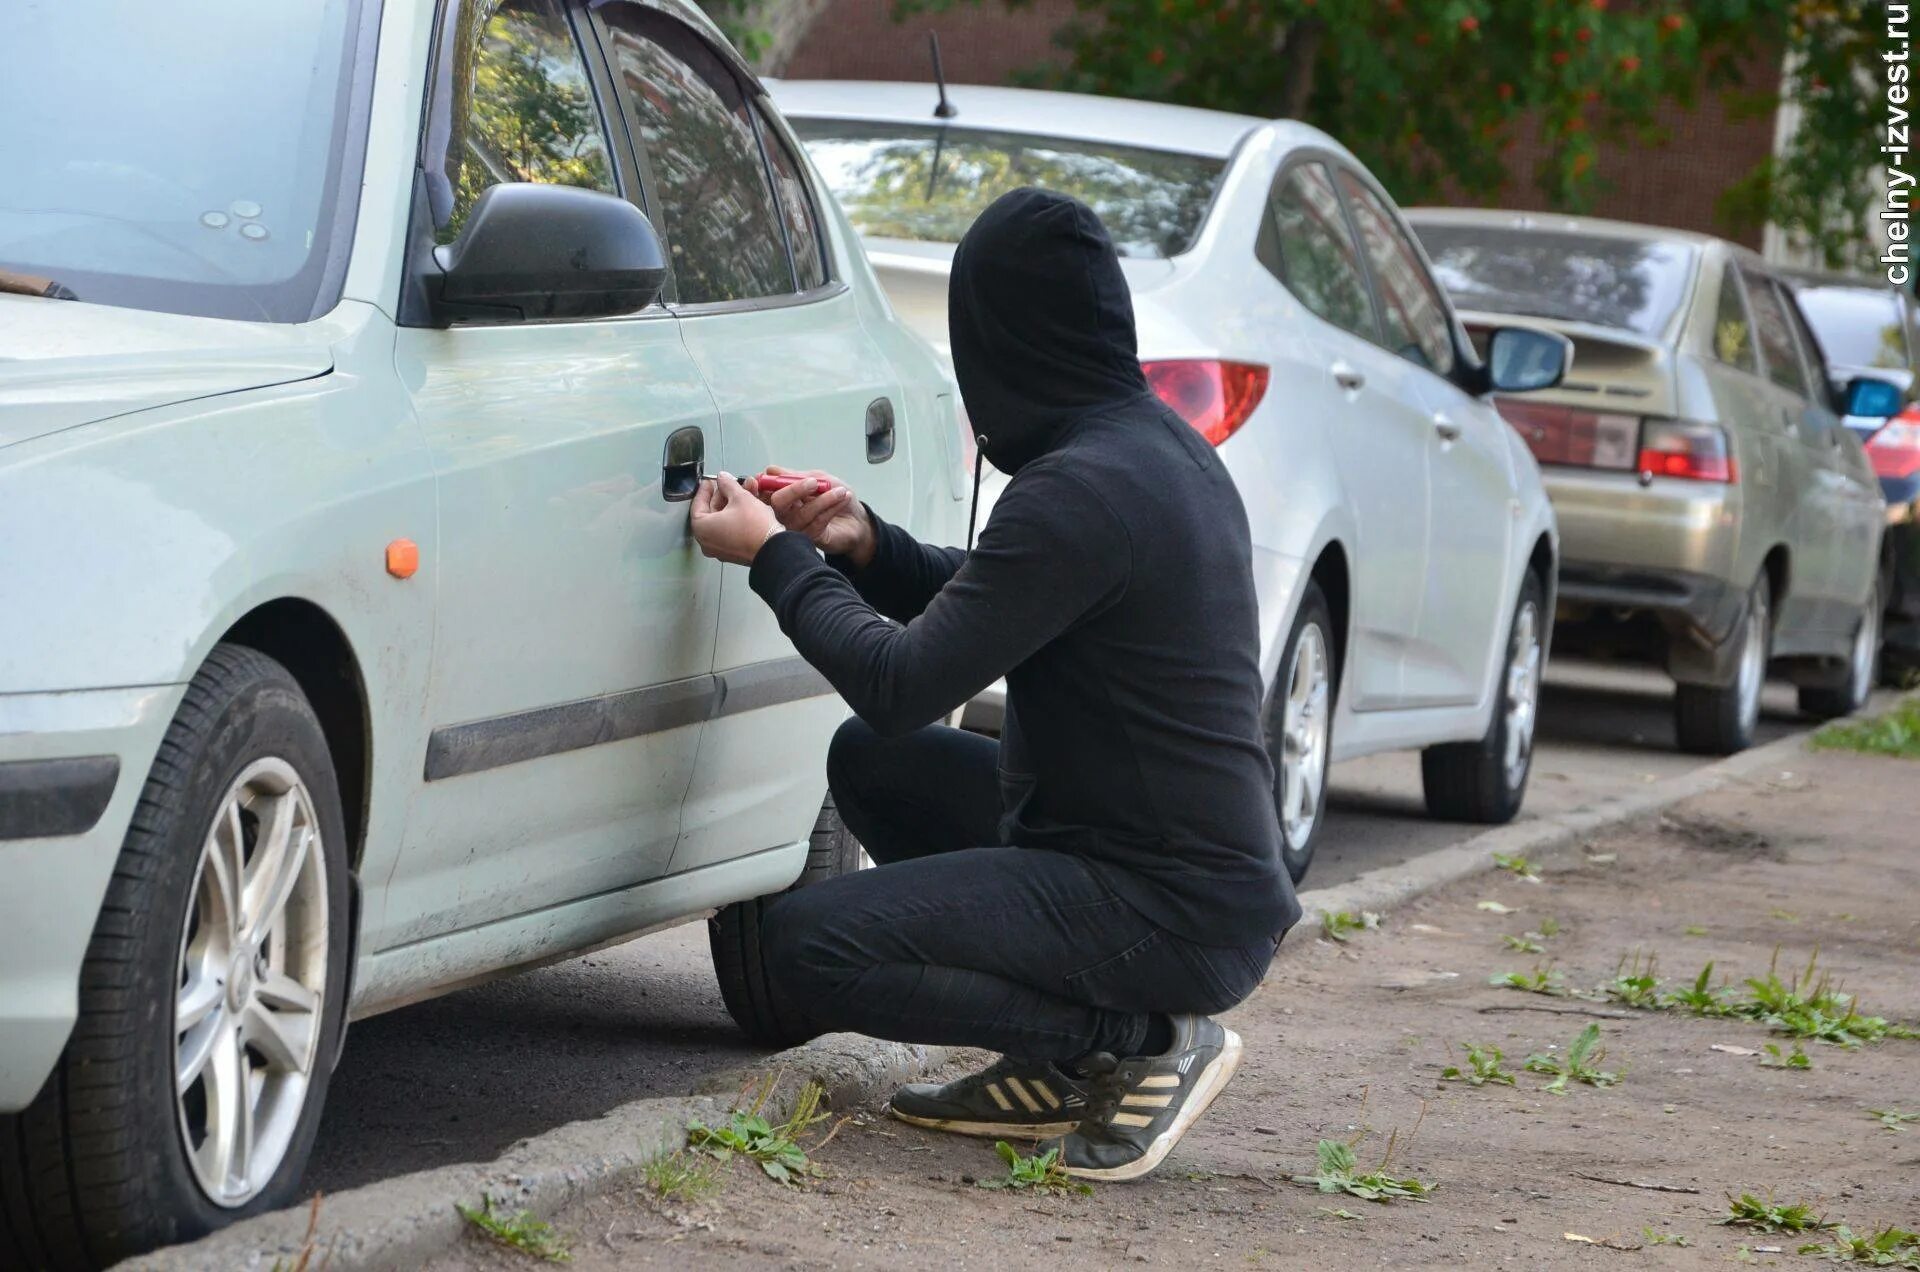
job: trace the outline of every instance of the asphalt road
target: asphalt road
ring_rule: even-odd
[[[694,924],[382,1016],[354,1025],[331,1091],[306,1185],[331,1192],[434,1166],[493,1157],[517,1140],[645,1096],[683,1094],[701,1073],[753,1056],[730,1025],[710,968],[704,924]],[[1696,767],[1703,761],[1675,752],[1668,681],[1651,674],[1590,667],[1555,667],[1547,676],[1533,777],[1523,818],[1563,812]],[[1417,754],[1397,754],[1344,763],[1333,770],[1332,813],[1306,886],[1327,886],[1459,841],[1478,828],[1429,821],[1422,812]],[[1761,742],[1796,729],[1791,688],[1769,685]]]

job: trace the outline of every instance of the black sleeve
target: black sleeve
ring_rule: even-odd
[[[801,655],[826,677],[859,716],[883,735],[899,735],[935,722],[1123,591],[1131,570],[1131,549],[1124,525],[1095,490],[1061,468],[1023,471],[1001,497],[976,546],[919,615],[900,627],[887,621],[797,533],[776,534],[759,550],[750,570],[750,585],[769,605]]]
[[[935,547],[921,543],[905,530],[887,523],[868,507],[867,512],[876,536],[875,554],[865,568],[857,568],[845,557],[829,557],[826,562],[852,582],[859,595],[881,614],[904,623],[918,616],[954,575],[968,555],[961,549]]]

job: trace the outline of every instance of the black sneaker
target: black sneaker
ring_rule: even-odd
[[[987,1069],[942,1085],[918,1083],[900,1087],[891,1098],[890,1109],[895,1118],[919,1126],[976,1136],[1041,1138],[1067,1134],[1080,1122],[1087,1105],[1087,1081],[1068,1074],[1049,1062],[1019,1061],[1004,1056]]]
[[[1210,1018],[1196,1015],[1173,1016],[1174,1044],[1165,1055],[1117,1060],[1102,1054],[1081,1064],[1091,1074],[1086,1116],[1072,1132],[1047,1147],[1059,1147],[1059,1163],[1069,1175],[1112,1182],[1139,1178],[1155,1168],[1219,1094],[1237,1069],[1243,1046],[1238,1035]]]

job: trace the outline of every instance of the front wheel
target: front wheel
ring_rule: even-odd
[[[1849,654],[1845,683],[1831,687],[1802,687],[1798,692],[1798,704],[1802,712],[1820,719],[1828,719],[1848,715],[1865,705],[1877,678],[1880,654],[1881,624],[1881,592],[1877,579],[1870,591],[1858,621]]]
[[[740,901],[722,908],[709,922],[710,947],[723,1000],[734,1020],[755,1044],[785,1048],[805,1041],[813,1035],[800,1014],[784,1009],[769,982],[761,938],[763,909],[773,896]],[[826,798],[811,835],[807,864],[788,892],[858,870],[867,863],[863,848],[840,818],[830,793]]]
[[[1423,792],[1429,813],[1442,819],[1497,824],[1509,822],[1521,808],[1530,771],[1547,630],[1543,584],[1531,569],[1524,576],[1507,642],[1493,717],[1480,741],[1428,746],[1422,753]]]
[[[1299,883],[1307,872],[1324,822],[1332,720],[1337,680],[1330,608],[1318,583],[1308,580],[1287,642],[1266,712],[1265,742],[1274,770],[1274,798],[1282,839],[1282,857],[1293,883]]]
[[[299,686],[279,663],[251,649],[217,646],[188,688],[143,789],[79,975],[79,1017],[63,1056],[40,1095],[21,1113],[0,1118],[0,1266],[42,1268],[98,1267],[292,1201],[314,1137],[341,1031],[347,982],[348,887],[344,824],[331,760],[317,718]]]
[[[1681,750],[1691,753],[1726,756],[1745,750],[1754,743],[1770,652],[1771,630],[1771,587],[1764,572],[1755,582],[1749,594],[1735,638],[1736,644],[1732,652],[1736,670],[1732,684],[1721,686],[1680,684],[1677,688],[1674,702],[1677,741]]]

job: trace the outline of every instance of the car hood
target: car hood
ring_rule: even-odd
[[[192,317],[0,293],[0,449],[74,427],[146,409],[319,376],[332,370],[333,356],[327,341],[309,328]]]

